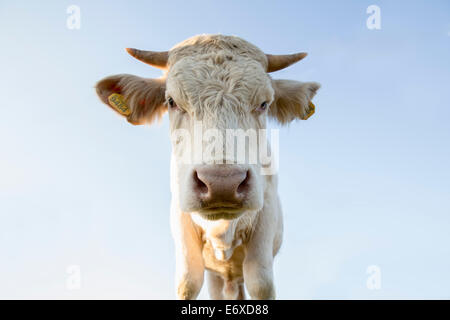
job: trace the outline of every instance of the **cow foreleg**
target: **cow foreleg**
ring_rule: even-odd
[[[275,290],[273,278],[273,261],[274,241],[276,221],[273,215],[269,215],[262,212],[253,234],[247,246],[246,256],[243,264],[244,282],[251,299],[275,299]]]
[[[224,299],[223,292],[224,285],[224,281],[221,276],[217,275],[210,271],[206,274],[208,274],[208,286],[209,292],[211,299],[216,300],[220,300]]]
[[[251,260],[246,259],[246,261],[244,264],[244,271],[245,285],[249,294],[252,299],[261,299],[265,300],[270,299],[275,299],[275,289],[273,279],[272,261],[263,261],[263,259],[256,259],[252,258]]]
[[[180,213],[173,222],[172,226],[175,243],[176,263],[176,275],[175,279],[176,283],[176,293],[178,299],[187,300],[195,299],[198,295],[203,285],[204,273],[204,264],[202,254],[202,249],[201,242],[196,232],[188,214]]]

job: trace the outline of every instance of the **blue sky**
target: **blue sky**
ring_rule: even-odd
[[[218,33],[238,35],[271,53],[309,52],[309,56],[296,65],[273,74],[274,78],[321,82],[322,88],[315,99],[316,114],[307,121],[293,123],[280,131],[280,192],[285,220],[284,244],[274,266],[278,297],[287,299],[352,298],[450,298],[450,147],[450,89],[450,3],[446,1],[206,1],[138,1],[134,2],[86,1],[33,3],[22,1],[4,1],[0,2],[1,72],[0,179],[0,298],[174,298],[174,250],[169,228],[169,169],[170,149],[167,117],[160,124],[149,127],[133,127],[98,101],[93,88],[96,81],[110,74],[129,73],[145,77],[158,77],[161,73],[129,57],[123,48],[132,47],[153,50],[165,50],[188,37],[202,33]],[[81,30],[70,30],[66,27],[67,7],[74,4],[81,8]],[[381,8],[381,30],[368,30],[366,8],[373,3]],[[75,264],[81,269],[81,289],[68,291],[66,268]],[[381,273],[381,289],[368,290],[366,268],[371,265],[379,266]],[[200,297],[207,298],[204,289]]]

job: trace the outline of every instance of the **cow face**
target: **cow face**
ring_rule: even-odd
[[[263,207],[266,184],[271,179],[264,179],[265,175],[274,174],[274,158],[269,156],[266,126],[267,117],[273,117],[281,123],[287,123],[294,119],[306,119],[315,111],[311,100],[319,86],[317,83],[304,83],[287,80],[273,80],[268,73],[285,67],[303,58],[306,54],[279,56],[266,55],[256,47],[240,38],[216,35],[194,37],[179,44],[168,52],[146,52],[133,49],[128,50],[130,54],[147,63],[167,70],[161,79],[145,79],[129,75],[116,75],[101,80],[97,85],[97,92],[101,100],[134,124],[150,122],[168,110],[173,150],[172,165],[172,193],[181,211],[198,214],[207,219],[234,219],[247,212],[256,212]]]
[[[264,184],[259,168],[261,164],[258,153],[260,142],[266,143],[266,138],[260,139],[261,131],[265,129],[268,107],[273,102],[274,93],[270,79],[260,63],[252,59],[229,54],[224,50],[216,53],[185,57],[175,63],[167,75],[166,86],[166,98],[168,102],[174,154],[177,165],[177,175],[176,179],[181,209],[188,212],[196,212],[209,219],[234,218],[246,211],[256,211],[262,208]]]

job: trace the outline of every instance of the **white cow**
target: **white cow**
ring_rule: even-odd
[[[132,56],[150,65],[164,70],[164,75],[158,79],[147,79],[125,74],[110,76],[98,82],[96,89],[101,100],[133,124],[150,123],[168,110],[173,149],[171,168],[171,225],[176,251],[176,292],[179,299],[195,299],[202,286],[206,269],[210,296],[214,299],[241,299],[245,298],[244,283],[252,299],[274,299],[273,260],[282,243],[283,220],[277,188],[276,166],[253,156],[268,148],[265,132],[267,118],[271,117],[284,124],[296,119],[306,119],[315,111],[311,100],[320,87],[319,83],[272,79],[268,73],[282,69],[306,57],[305,53],[286,55],[267,55],[255,46],[238,37],[218,35],[199,35],[183,41],[167,52],[156,52],[126,49]],[[246,148],[245,137],[250,141]],[[235,149],[235,137],[238,143]],[[267,171],[267,164],[272,170]],[[238,142],[244,142],[243,147]]]

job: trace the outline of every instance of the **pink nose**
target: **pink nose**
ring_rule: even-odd
[[[211,205],[218,204],[239,204],[245,197],[248,192],[249,187],[250,175],[248,170],[234,165],[205,165],[194,170],[193,180],[194,178],[194,189],[198,197],[204,202]]]

